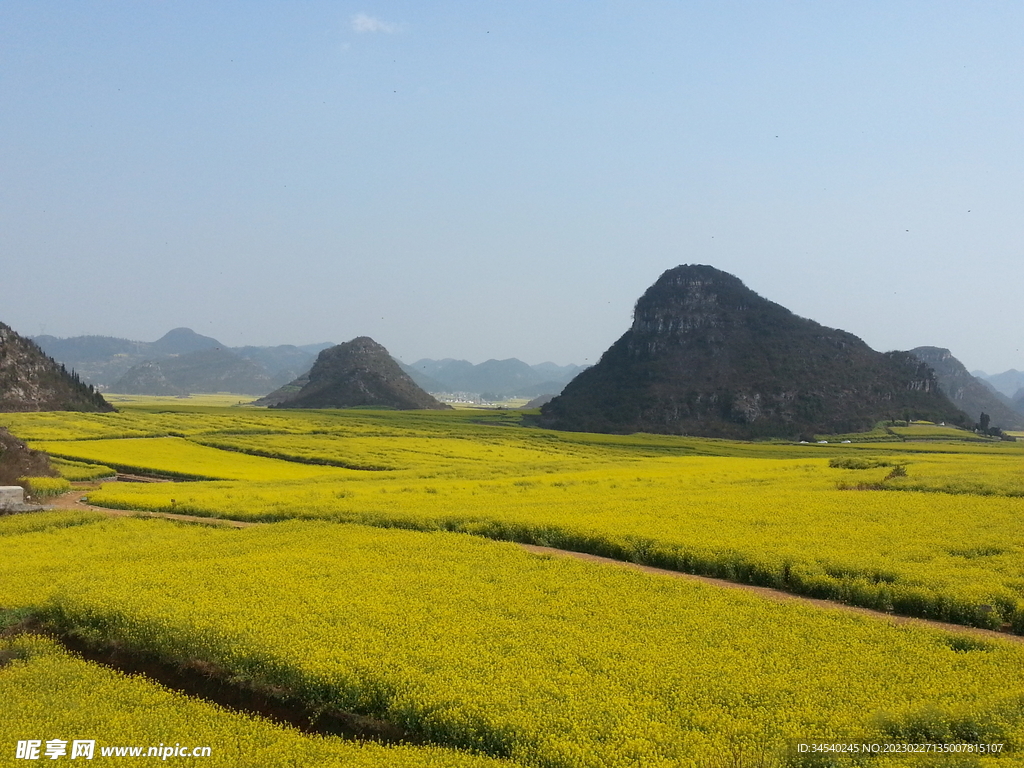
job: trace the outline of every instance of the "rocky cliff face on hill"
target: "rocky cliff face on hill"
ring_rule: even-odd
[[[256,402],[256,405],[285,408],[341,408],[364,407],[390,408],[402,410],[419,409],[450,409],[448,405],[440,403],[416,385],[389,354],[385,348],[368,337],[359,337],[349,342],[335,346],[321,352],[309,373]]]
[[[1024,415],[1017,412],[1009,405],[1001,400],[999,395],[974,376],[970,374],[962,363],[954,357],[948,349],[924,346],[910,350],[912,354],[933,369],[941,389],[954,404],[968,415],[972,423],[978,423],[982,412],[990,416],[992,425],[1004,429],[1012,430],[1024,428]]]
[[[0,411],[42,411],[61,410],[84,411],[112,411],[113,409],[93,387],[82,382],[75,374],[67,372],[64,367],[45,355],[35,343],[19,335],[8,326],[0,322]]]
[[[596,365],[580,373],[560,395],[542,408],[542,424],[554,428],[581,431],[628,433],[637,431],[739,438],[782,437],[868,430],[879,420],[909,416],[963,424],[967,418],[941,392],[933,372],[907,352],[878,353],[851,334],[800,317],[748,289],[738,278],[706,265],[684,265],[668,271],[637,301],[632,327],[607,351]]]

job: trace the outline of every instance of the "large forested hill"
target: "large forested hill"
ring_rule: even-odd
[[[751,291],[738,278],[706,265],[685,265],[667,271],[637,302],[632,327],[606,351],[597,365],[580,373],[560,395],[542,408],[542,424],[559,429],[618,433],[649,432],[737,438],[782,437],[868,430],[879,420],[909,417],[964,424],[968,418],[944,396],[931,369],[907,352],[878,353],[854,335],[800,317]]]

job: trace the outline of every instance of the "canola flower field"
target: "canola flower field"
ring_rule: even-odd
[[[160,405],[107,414],[8,414],[5,418],[13,432],[62,459],[166,476],[218,478],[203,482],[147,484],[110,483],[88,494],[91,503],[103,506],[263,521],[312,518],[426,530],[450,530],[569,549],[781,589],[902,614],[1024,633],[1024,444],[940,440],[818,444],[750,443],[648,435],[621,436],[554,433],[522,426],[516,413],[468,411],[440,414],[355,411],[280,412]]]
[[[162,521],[81,516],[71,526],[51,512],[48,526],[27,530],[24,516],[0,520],[0,582],[5,605],[30,610],[50,626],[95,642],[150,652],[170,661],[201,661],[233,678],[294,693],[313,704],[382,717],[436,743],[532,767],[784,765],[787,738],[855,739],[1024,744],[1024,644],[984,640],[787,603],[691,582],[527,553],[510,544],[445,532],[429,533],[300,520],[235,531]],[[17,725],[60,723],[61,714],[38,708],[21,665],[0,669],[0,691],[7,690],[15,711],[31,713]],[[139,715],[111,712],[112,699],[84,691],[76,712],[96,729],[104,711],[112,720],[101,730],[136,733]],[[169,704],[148,715],[162,742],[174,730],[178,708]],[[222,720],[193,709],[197,729],[175,739],[202,743]],[[221,736],[230,750],[245,750],[254,738],[241,731]],[[1014,765],[1012,754],[975,764]],[[902,764],[897,760],[868,758],[875,765]]]
[[[81,756],[74,761],[97,766],[123,765],[126,758],[113,753],[105,757],[100,750],[121,747],[161,748],[181,744],[189,748],[210,747],[210,756],[172,758],[143,757],[140,764],[200,765],[212,768],[234,768],[251,765],[266,768],[293,768],[297,766],[344,766],[354,768],[514,768],[514,763],[442,748],[382,745],[308,736],[262,719],[226,711],[214,705],[166,690],[140,677],[130,677],[68,655],[52,641],[40,636],[23,636],[0,642],[0,659],[10,659],[6,666],[0,663],[0,701],[4,701],[4,714],[0,721],[0,765],[34,764],[18,757],[7,749],[18,741],[60,739],[67,754],[54,760],[69,760],[74,740],[94,741],[92,758]]]
[[[163,737],[187,708],[195,734],[208,727],[259,765],[400,765],[647,766],[757,766],[833,764],[786,757],[784,742],[796,737],[999,741],[1024,748],[1024,646],[1009,640],[981,640],[789,604],[596,564],[545,559],[492,539],[537,543],[746,582],[907,614],[1024,633],[1024,444],[930,437],[827,444],[745,443],[666,436],[553,433],[531,428],[513,412],[271,411],[162,402],[105,414],[1,414],[0,425],[52,454],[65,478],[103,484],[83,491],[94,505],[278,523],[239,531],[188,527],[157,520],[107,519],[91,512],[49,512],[0,518],[0,607],[27,611],[55,629],[184,664],[199,661],[234,679],[294,693],[310,703],[382,717],[455,752],[419,747],[363,747],[307,737],[153,690],[168,700],[150,733]],[[0,695],[31,714],[0,735],[8,741],[41,717],[24,668],[49,664],[73,678],[101,674],[115,702],[146,687],[24,639],[34,650],[5,665],[0,648]],[[82,695],[77,722],[108,723],[142,734],[136,714],[117,720],[102,698]],[[1015,765],[1017,756],[871,759],[870,765]],[[149,484],[103,482],[112,469],[192,481]]]

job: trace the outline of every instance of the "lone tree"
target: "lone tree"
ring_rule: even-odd
[[[983,412],[980,415],[978,427],[981,432],[987,433],[989,429],[990,421],[990,416]]]

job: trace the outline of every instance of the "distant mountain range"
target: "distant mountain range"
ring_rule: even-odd
[[[318,354],[333,344],[227,347],[217,340],[185,328],[175,328],[153,343],[97,335],[62,338],[44,335],[32,338],[35,344],[83,383],[99,390],[129,394],[170,395],[211,392],[230,392],[260,396],[300,382],[305,385]],[[423,358],[411,364],[396,363],[421,390],[437,395],[461,394],[486,400],[499,400],[511,397],[538,398],[537,405],[561,393],[586,367],[546,362],[532,366],[518,359],[490,360],[475,365],[465,360]],[[1024,429],[1024,373],[1013,369],[990,377],[979,370],[972,375],[945,348],[919,347],[910,353],[933,369],[941,391],[975,423],[983,412],[990,416],[992,424],[1006,429]],[[676,373],[685,380],[695,372],[691,365],[706,365],[697,356]],[[846,334],[836,343],[852,351],[864,343]],[[741,384],[747,376],[742,368],[733,371]],[[723,378],[714,388],[734,389]],[[713,356],[708,360],[717,370],[722,361]],[[715,284],[725,273],[708,273]],[[785,313],[771,322],[790,323]],[[738,291],[744,302],[753,298],[742,290]],[[734,431],[757,431],[752,424]],[[625,425],[613,427],[603,423],[600,428],[625,429]],[[836,387],[848,387],[837,380]],[[772,339],[766,350],[776,345]]]
[[[973,375],[996,394],[1000,401],[1012,408],[1016,412],[1024,415],[1024,372],[1015,369],[1011,369],[999,374],[989,375],[980,370],[972,371]]]
[[[192,393],[229,391],[242,394],[265,395],[308,374],[319,353],[334,344],[228,347],[217,340],[185,328],[175,328],[153,343],[96,335],[65,338],[43,335],[33,339],[46,353],[78,374],[82,380],[102,390],[126,394],[181,395]],[[399,364],[420,388],[433,393],[462,393],[494,399],[516,396],[532,398],[541,395],[555,395],[584,368],[576,365],[561,366],[548,362],[531,366],[517,359],[491,360],[475,365],[467,361],[447,358],[442,360],[422,359],[410,365]]]
[[[973,375],[987,384],[990,388],[1008,398],[1014,398],[1024,390],[1024,373],[1015,369],[1011,369],[999,374],[989,375],[982,371],[971,371]]]
[[[134,366],[110,387],[112,391],[124,394],[170,395],[181,396],[196,392],[226,392],[255,395],[263,394],[281,383],[281,375],[273,376],[261,365],[226,349],[217,347],[157,360],[149,360]]]
[[[185,328],[176,328],[154,342],[142,342],[103,336],[83,336],[68,338],[37,336],[33,340],[49,355],[77,373],[83,380],[103,390],[129,394],[179,395],[188,393],[225,391],[257,395],[265,394],[309,370],[319,352],[333,344],[228,347],[217,340]]]
[[[465,360],[446,359],[434,360],[425,358],[402,367],[421,388],[433,393],[464,393],[482,396],[486,399],[499,399],[509,397],[523,397],[532,398],[542,395],[555,395],[561,392],[567,383],[583,370],[584,366],[572,365],[560,366],[550,362],[531,365],[515,358],[500,360],[491,359],[475,365]]]

